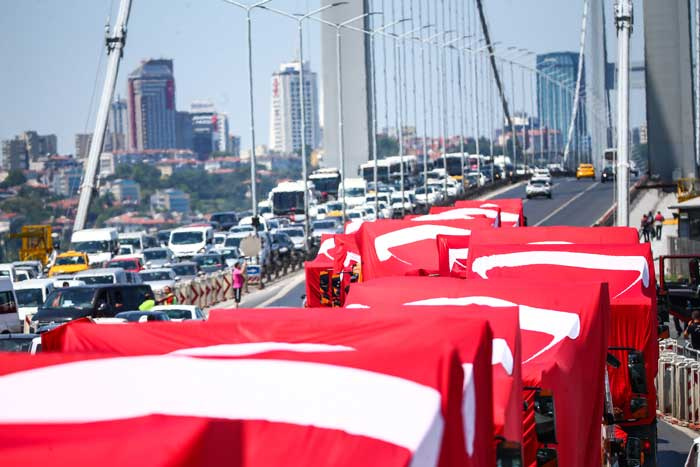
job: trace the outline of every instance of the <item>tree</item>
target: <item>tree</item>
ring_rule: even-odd
[[[386,135],[377,135],[377,148],[378,158],[381,159],[385,158],[385,157],[398,155],[399,150],[398,139],[390,137]]]
[[[22,171],[17,169],[12,169],[14,170],[9,171],[8,175],[4,181],[0,184],[0,188],[7,188],[22,185],[27,182],[27,180]]]

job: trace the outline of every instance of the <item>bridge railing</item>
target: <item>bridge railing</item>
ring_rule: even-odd
[[[666,339],[659,342],[659,363],[656,383],[658,400],[657,405],[657,414],[670,423],[696,428],[700,428],[700,352],[687,345],[681,344],[674,339]]]

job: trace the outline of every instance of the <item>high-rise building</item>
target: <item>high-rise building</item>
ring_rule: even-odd
[[[556,52],[537,56],[538,115],[545,127],[559,132],[566,140],[570,123],[574,101],[572,93],[567,92],[553,82],[564,83],[576,83],[578,75],[579,54],[574,52]],[[585,93],[586,87],[585,78],[586,74],[584,69],[579,94],[579,99],[577,116],[574,129],[582,129],[583,136],[587,134],[587,123]],[[577,137],[579,133],[575,131],[573,135],[573,148],[578,141]],[[548,76],[548,80],[541,75]]]
[[[92,133],[86,134],[75,134],[75,157],[79,159],[84,159],[88,157],[89,150],[92,140]]]
[[[176,147],[176,123],[175,84],[173,70],[173,61],[169,59],[151,59],[143,62],[128,78],[128,99],[127,103],[129,127],[129,147],[133,150],[156,149],[167,149]]]
[[[119,96],[111,105],[109,117],[109,122],[108,129],[111,139],[111,149],[115,151],[127,149],[126,139],[127,129],[127,101]]]
[[[189,115],[191,116],[191,148],[200,158],[204,159],[208,157],[211,153],[216,151],[227,152],[229,148],[228,143],[228,115],[217,112],[213,103],[209,101],[196,101],[192,102]]]
[[[192,116],[190,112],[182,111],[178,111],[176,114],[176,149],[192,149],[193,137]]]
[[[301,64],[297,61],[282,64],[277,72],[273,73],[271,83],[272,87],[271,100],[269,148],[273,151],[287,154],[301,151],[301,97],[299,91],[300,70]],[[317,83],[317,74],[311,71],[308,62],[303,64],[304,68],[305,130],[306,145],[312,150],[318,148],[320,144],[320,136],[319,113]]]
[[[2,160],[0,160],[0,167],[4,170],[26,170],[30,162],[42,156],[57,154],[57,138],[55,134],[44,135],[40,135],[35,131],[26,131],[11,139],[2,141]]]
[[[241,140],[239,136],[233,135],[229,135],[229,153],[234,156],[238,157],[240,156],[241,146]]]

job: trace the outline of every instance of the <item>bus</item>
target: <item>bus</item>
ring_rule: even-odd
[[[389,183],[390,180],[389,173],[390,164],[385,159],[377,160],[377,178],[378,182],[383,183]],[[374,161],[370,161],[365,163],[360,166],[360,171],[359,175],[368,183],[374,182]]]
[[[403,157],[403,164],[404,168],[403,171],[404,178],[413,179],[418,175],[418,161],[416,155],[407,155]],[[392,156],[384,159],[387,163],[389,167],[389,179],[392,181],[396,181],[400,180],[401,174],[401,156]]]
[[[295,182],[282,182],[270,191],[269,200],[272,206],[272,212],[273,216],[295,216],[299,215],[303,220],[304,208],[304,193],[305,189],[303,180]],[[311,193],[309,193],[309,201],[312,198]],[[307,185],[306,189],[309,189]]]
[[[335,168],[323,168],[315,171],[309,176],[309,180],[313,183],[315,190],[320,194],[322,199],[325,201],[331,198],[337,199],[338,193],[338,188],[341,178],[339,170]]]
[[[448,175],[458,181],[462,179],[463,175],[462,171],[463,167],[469,167],[469,164],[465,163],[461,153],[455,154],[446,154],[444,158],[441,156],[434,161],[434,167],[437,168],[445,169]],[[445,168],[445,161],[447,166]]]

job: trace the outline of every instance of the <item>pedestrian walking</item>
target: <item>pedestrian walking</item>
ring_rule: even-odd
[[[665,219],[663,215],[658,210],[657,213],[654,218],[655,236],[657,240],[660,240],[661,238],[662,229],[663,223]]]
[[[700,350],[700,310],[694,310],[691,315],[692,319],[688,324],[683,334],[686,339],[690,337],[692,348],[696,350]]]
[[[236,303],[236,308],[238,308],[241,300],[241,294],[245,279],[242,269],[242,263],[243,262],[239,261],[235,263],[232,273],[233,275],[233,281],[234,299]]]
[[[648,218],[647,214],[644,214],[641,220],[640,227],[641,230],[643,235],[644,241],[645,242],[649,242],[650,238],[649,237],[649,231]]]

